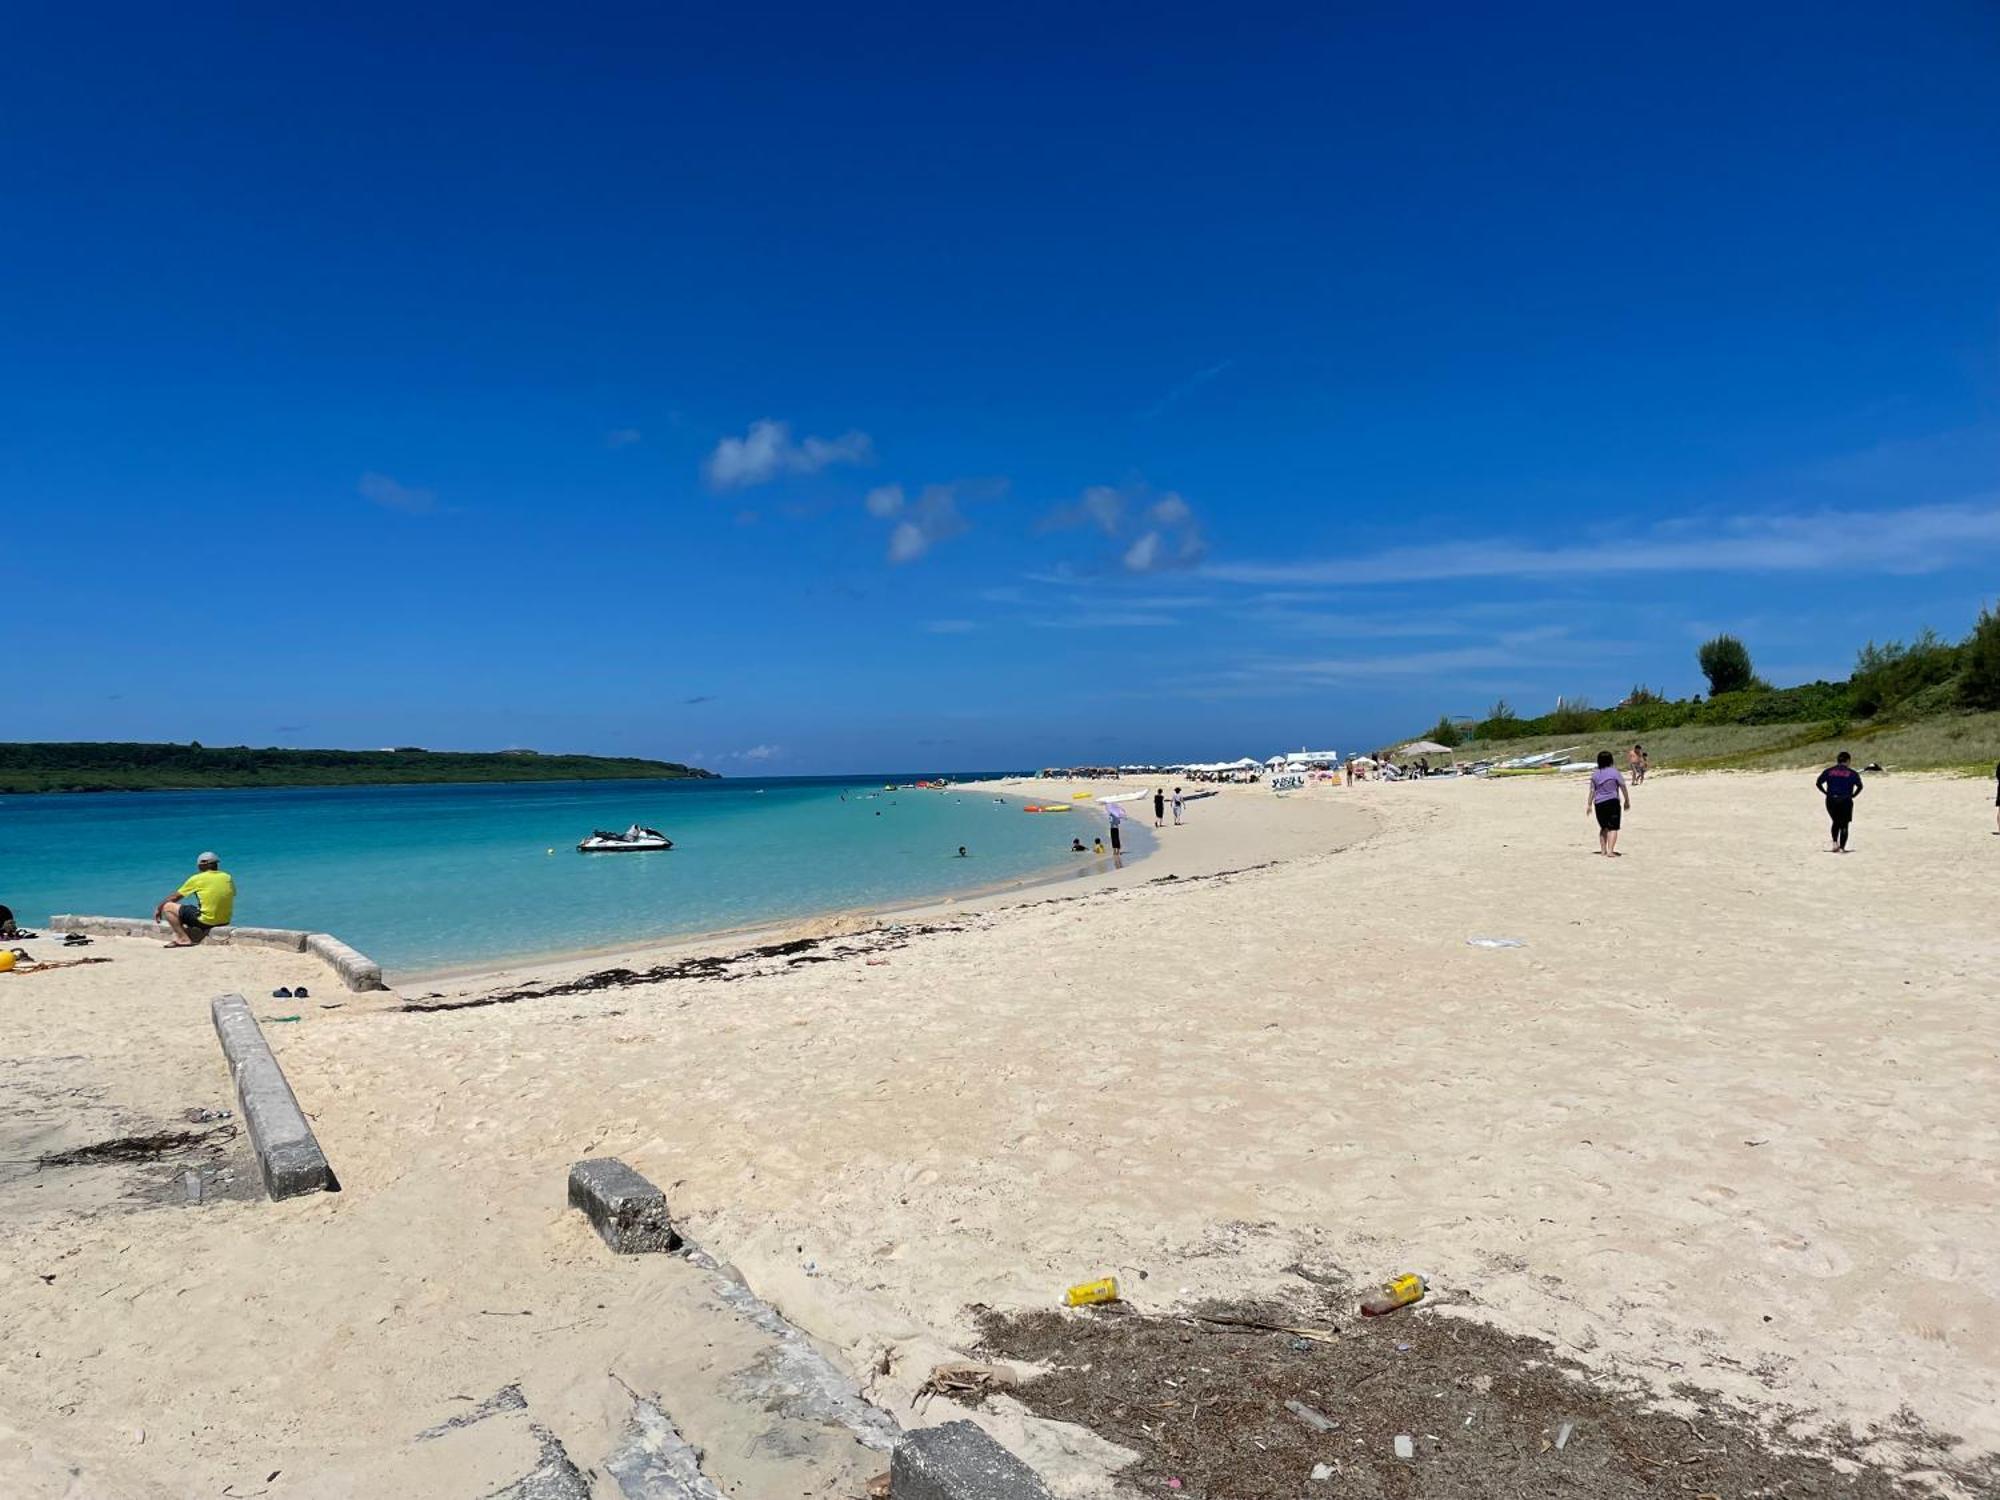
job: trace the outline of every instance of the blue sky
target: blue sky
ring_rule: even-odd
[[[48,8],[15,16],[0,67],[7,158],[0,254],[0,618],[12,661],[0,738],[142,738],[309,745],[531,746],[686,758],[739,774],[1358,749],[1489,704],[1697,689],[1697,640],[1736,629],[1774,681],[1844,674],[1862,640],[1968,628],[2000,559],[2000,10],[1948,5],[1364,7],[634,7]]]

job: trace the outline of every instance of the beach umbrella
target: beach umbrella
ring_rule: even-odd
[[[1451,748],[1431,740],[1418,740],[1400,746],[1397,753],[1402,754],[1443,754],[1448,755],[1452,754]]]

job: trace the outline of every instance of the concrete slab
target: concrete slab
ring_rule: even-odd
[[[230,994],[215,997],[211,1005],[212,1019],[235,1081],[240,1110],[267,1192],[273,1201],[318,1191],[337,1190],[338,1183],[244,997]]]
[[[891,1500],[1053,1500],[1052,1493],[1024,1463],[972,1422],[956,1421],[908,1433],[898,1444],[891,1458]]]
[[[213,930],[209,940],[236,946],[254,946],[299,953],[305,952],[310,934],[302,930],[281,929],[262,927],[233,925]]]
[[[359,992],[385,989],[379,964],[326,932],[308,934],[305,949],[335,969],[349,990]]]
[[[663,1252],[677,1249],[681,1239],[671,1224],[664,1193],[618,1158],[597,1158],[576,1163],[569,1172],[568,1205],[584,1212],[605,1243],[615,1252],[622,1254]]]

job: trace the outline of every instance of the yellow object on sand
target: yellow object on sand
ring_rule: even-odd
[[[1071,795],[1071,801],[1090,799],[1094,794],[1089,790],[1075,791]]]
[[[10,951],[0,950],[0,972],[10,971],[16,966],[16,956]]]
[[[1117,1278],[1107,1277],[1099,1280],[1071,1286],[1065,1294],[1065,1303],[1069,1306],[1081,1306],[1116,1302],[1120,1300]]]

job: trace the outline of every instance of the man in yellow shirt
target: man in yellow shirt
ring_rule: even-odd
[[[235,889],[233,878],[219,868],[219,858],[214,852],[203,852],[197,859],[198,870],[161,902],[155,913],[156,920],[164,921],[174,935],[169,947],[190,947],[203,940],[213,928],[227,925],[232,918]]]

